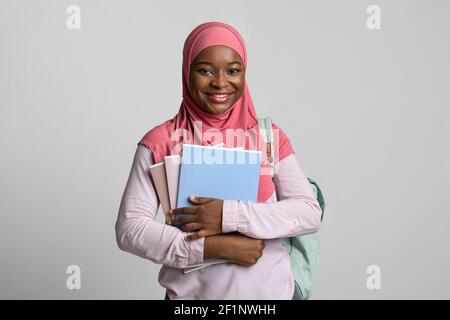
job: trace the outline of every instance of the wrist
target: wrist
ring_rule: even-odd
[[[209,237],[205,237],[204,244],[204,259],[228,259],[229,256],[228,251],[229,245],[228,241],[223,241],[225,240],[223,236],[207,236]]]

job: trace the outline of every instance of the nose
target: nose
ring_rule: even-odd
[[[221,72],[217,72],[215,76],[212,80],[211,82],[211,86],[221,88],[225,87],[227,85],[227,81],[228,81],[224,72],[220,71]]]

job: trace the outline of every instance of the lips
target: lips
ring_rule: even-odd
[[[205,92],[205,94],[208,99],[209,100],[216,103],[223,103],[227,102],[234,93],[235,92]]]

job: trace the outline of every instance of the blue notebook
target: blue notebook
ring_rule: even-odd
[[[233,149],[220,147],[203,146],[190,144],[183,144],[179,182],[177,204],[177,208],[184,207],[188,207],[193,205],[188,198],[191,195],[202,197],[212,197],[227,200],[248,200],[253,202],[257,201],[260,171],[261,157],[261,152],[256,150]]]

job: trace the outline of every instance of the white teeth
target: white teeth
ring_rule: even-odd
[[[229,95],[230,94],[213,94],[207,93],[208,95],[217,97],[222,98],[223,98]]]

